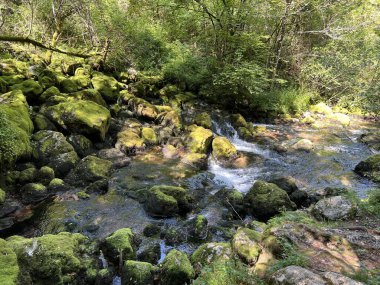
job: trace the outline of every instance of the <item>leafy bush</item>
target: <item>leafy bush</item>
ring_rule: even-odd
[[[253,97],[253,100],[251,106],[252,109],[258,112],[272,115],[285,114],[299,114],[307,109],[310,104],[317,98],[317,94],[314,92],[300,88],[293,87],[289,87],[289,88],[277,90],[266,93],[260,93]]]
[[[213,64],[211,59],[209,58],[197,56],[191,53],[190,50],[178,43],[171,45],[171,56],[168,62],[163,66],[164,79],[169,82],[176,84],[181,85],[186,89],[192,91],[199,91],[199,89],[210,81],[212,69]]]

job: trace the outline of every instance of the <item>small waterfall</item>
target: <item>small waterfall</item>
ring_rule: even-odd
[[[101,251],[100,250],[99,260],[101,261],[102,267],[103,269],[107,269],[108,267],[108,263],[104,256],[103,252]]]
[[[112,285],[121,285],[122,284],[121,279],[121,277],[117,276],[116,276],[113,278]]]
[[[37,239],[33,239],[33,242],[31,247],[26,247],[26,252],[30,257],[33,256],[33,255],[35,251],[38,247],[38,244]]]
[[[160,244],[160,258],[158,262],[158,264],[162,263],[164,260],[169,250],[173,248],[171,247],[166,245],[165,241],[161,241]]]

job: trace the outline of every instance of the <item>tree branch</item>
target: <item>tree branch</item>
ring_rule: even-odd
[[[61,53],[64,54],[71,56],[83,58],[89,58],[97,55],[101,55],[101,53],[97,53],[95,52],[87,54],[83,54],[79,53],[65,51],[60,49],[45,45],[42,43],[32,39],[28,38],[13,36],[0,36],[0,41],[12,42],[16,42],[26,44],[31,44],[37,47],[55,52]]]

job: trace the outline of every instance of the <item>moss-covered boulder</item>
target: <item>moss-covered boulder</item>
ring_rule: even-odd
[[[42,103],[45,103],[47,101],[51,98],[57,96],[62,96],[62,95],[58,88],[54,86],[47,88],[39,97],[39,101]]]
[[[371,156],[365,160],[356,165],[355,170],[355,172],[376,182],[380,182],[380,154],[376,154],[372,156]]]
[[[136,252],[134,238],[134,234],[130,228],[123,228],[116,231],[105,239],[102,244],[103,250],[107,257],[116,264],[119,264],[120,259],[124,260],[132,259],[136,259]]]
[[[24,76],[25,75],[27,74],[29,66],[26,62],[20,61],[13,58],[10,58],[6,59],[2,59],[0,65],[0,74],[3,75],[7,76],[20,74]]]
[[[158,143],[158,139],[155,132],[152,128],[147,127],[143,127],[141,130],[141,137],[145,144],[148,145],[155,145]]]
[[[42,184],[38,183],[29,183],[25,185],[20,189],[20,190],[22,197],[22,201],[26,204],[36,203],[41,201],[45,199],[49,196],[49,193],[47,187]]]
[[[34,149],[33,153],[35,158],[41,165],[45,165],[50,166],[58,177],[62,177],[66,175],[75,165],[78,162],[79,158],[72,145],[67,142],[63,134],[53,131],[39,131],[32,136]]]
[[[232,115],[231,116],[231,122],[235,129],[237,129],[241,127],[246,128],[248,128],[248,124],[244,117],[240,114],[234,114]]]
[[[122,285],[154,285],[154,278],[155,268],[152,264],[145,262],[128,260],[124,263],[122,273]]]
[[[233,254],[230,243],[222,242],[218,243],[214,242],[203,244],[197,248],[191,256],[191,261],[195,268],[199,268],[217,261],[226,261],[232,258]]]
[[[4,204],[6,197],[6,192],[2,189],[0,187],[0,205]]]
[[[144,118],[150,120],[154,120],[156,119],[158,115],[158,111],[156,107],[147,101],[143,99],[136,97],[134,97],[129,100],[128,105],[129,109],[133,112],[135,116]]]
[[[171,285],[188,284],[195,274],[194,270],[186,254],[180,251],[173,249],[168,254],[165,258],[162,267],[161,276],[162,276],[161,280],[162,284]]]
[[[177,214],[184,214],[190,211],[192,198],[187,192],[187,190],[181,187],[170,186],[164,185],[154,186],[148,190],[147,197],[146,205],[146,209],[151,215],[155,216],[159,216],[166,217],[173,216]]]
[[[203,153],[205,154],[209,152],[211,145],[213,137],[213,134],[211,130],[201,127],[197,126],[193,126],[186,140],[187,149],[191,152],[198,153]]]
[[[251,214],[260,219],[267,219],[277,214],[282,210],[293,210],[297,207],[290,199],[287,193],[276,185],[259,180],[257,180],[247,194],[245,199],[250,206],[249,210]]]
[[[182,120],[180,115],[178,111],[174,110],[170,110],[172,111],[164,112],[158,115],[157,120],[160,124],[161,125],[165,127],[169,127],[171,129],[176,132],[181,130],[182,128]]]
[[[16,254],[13,249],[10,245],[9,243],[2,239],[0,239],[0,284],[5,285],[14,285],[21,284],[18,282],[18,278],[20,271],[17,260],[17,258]]]
[[[329,115],[333,114],[333,112],[332,108],[325,104],[326,103],[320,102],[322,103],[319,103],[310,107],[310,111],[316,113],[322,114],[325,115]]]
[[[73,185],[80,186],[84,186],[99,180],[103,179],[108,178],[112,166],[112,162],[105,160],[99,158],[94,156],[87,156],[80,161],[77,165],[69,174],[66,178],[66,181]]]
[[[49,119],[64,129],[73,133],[92,135],[97,135],[100,139],[104,139],[109,127],[111,117],[108,109],[91,101],[81,100],[76,101],[70,101],[64,102],[48,107],[43,110],[43,114]]]
[[[287,176],[283,176],[281,177],[277,177],[267,182],[275,184],[279,187],[287,192],[288,194],[289,195],[298,190],[299,190],[296,179],[292,178],[294,177]]]
[[[54,71],[47,69],[44,70],[38,74],[38,81],[40,85],[44,90],[50,88],[50,87],[58,85],[58,80],[57,75]]]
[[[201,126],[207,129],[211,129],[212,125],[212,122],[211,117],[209,113],[204,112],[195,116],[194,120],[193,121],[195,125]]]
[[[208,236],[209,232],[208,222],[207,218],[203,215],[197,215],[195,218],[190,221],[190,225],[189,236],[192,240],[199,242],[198,241],[206,240]]]
[[[60,83],[60,89],[62,92],[69,93],[73,93],[79,90],[80,90],[80,86],[76,80],[74,79],[76,78],[70,77],[72,78],[67,78],[63,79]]]
[[[83,158],[84,157],[91,154],[93,151],[93,143],[86,137],[82,135],[70,135],[67,139],[69,143],[73,146],[78,155]]]
[[[117,134],[117,141],[114,147],[122,151],[127,154],[133,154],[137,151],[141,150],[145,148],[145,143],[143,139],[141,137],[141,129],[139,128],[134,128],[126,127],[128,128],[123,128],[122,131]]]
[[[43,166],[37,171],[36,175],[37,181],[45,185],[49,184],[51,180],[52,180],[55,178],[55,174],[54,169],[48,166]]]
[[[91,101],[100,105],[104,107],[107,107],[107,105],[105,101],[101,95],[97,90],[93,89],[87,89],[72,93],[68,96],[77,100],[84,100]]]
[[[33,124],[30,118],[28,108],[25,97],[20,90],[18,90],[0,95],[0,165],[7,165],[11,164],[21,157],[26,157],[30,156],[32,150],[29,137],[33,130]]]
[[[19,279],[19,284],[35,284],[39,285],[58,284],[74,284],[79,280],[85,281],[89,277],[86,273],[92,269],[95,270],[94,261],[91,257],[91,251],[88,238],[80,234],[73,234],[64,232],[57,235],[46,235],[36,238],[29,239],[18,236],[14,236],[7,239],[7,242],[17,255],[17,259],[20,270]]]
[[[22,82],[23,83],[16,84],[10,87],[10,90],[20,90],[26,97],[29,102],[33,102],[33,101],[37,100],[39,95],[42,94],[43,90],[39,83],[38,82],[31,79],[27,80]]]
[[[233,249],[243,261],[251,265],[255,264],[261,252],[261,247],[259,243],[261,238],[261,234],[251,229],[245,228],[240,228],[236,233],[231,241],[231,244]]]
[[[192,167],[200,169],[207,169],[207,156],[206,154],[198,153],[187,153],[181,157],[181,163],[192,166]]]
[[[48,119],[43,115],[39,113],[34,116],[33,121],[35,131],[44,130],[51,130],[55,131],[56,129],[55,125]]]
[[[380,132],[369,132],[371,133],[366,133],[361,135],[358,140],[363,143],[367,145],[377,151],[380,151]]]
[[[217,136],[219,137],[214,138],[212,142],[212,153],[214,158],[220,161],[230,161],[237,158],[237,150],[235,146],[225,137]]]
[[[103,97],[107,102],[112,103],[116,102],[119,96],[119,84],[115,78],[106,75],[99,72],[95,72],[91,81],[91,82],[95,90],[97,90]]]

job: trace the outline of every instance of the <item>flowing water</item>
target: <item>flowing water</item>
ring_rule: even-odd
[[[218,115],[213,115],[213,132],[217,135],[227,136],[240,152],[250,159],[246,168],[227,168],[219,164],[210,156],[207,170],[199,171],[181,163],[179,159],[166,159],[159,148],[148,151],[133,158],[131,164],[114,172],[109,181],[109,192],[104,195],[91,195],[91,199],[81,200],[75,199],[75,192],[63,194],[60,200],[50,205],[41,219],[37,231],[28,234],[31,236],[64,231],[80,232],[92,238],[100,239],[123,227],[130,227],[141,239],[143,229],[150,224],[157,224],[162,230],[175,229],[186,236],[186,227],[189,221],[200,213],[208,219],[209,227],[214,229],[212,233],[212,241],[222,241],[228,239],[221,227],[229,228],[228,222],[223,218],[227,210],[214,196],[222,189],[236,189],[245,194],[257,179],[267,180],[280,176],[293,176],[298,182],[298,187],[312,193],[328,186],[353,188],[360,197],[365,197],[367,191],[377,185],[366,179],[360,177],[353,172],[354,166],[374,152],[356,139],[363,133],[379,127],[361,120],[354,119],[348,128],[334,125],[318,129],[302,125],[262,125],[273,137],[272,143],[253,143],[242,140],[229,122]],[[141,191],[157,184],[175,185],[186,187],[196,200],[195,211],[186,217],[164,219],[152,218],[147,214],[139,201]],[[174,242],[169,242],[164,238],[159,239],[143,238],[140,248],[155,243],[159,246],[159,263],[163,261],[168,251],[174,247],[190,254],[197,246],[184,239]],[[309,152],[292,149],[292,145],[300,139],[309,139],[315,148]],[[276,151],[276,144],[285,147],[288,151],[280,153]],[[107,262],[101,254],[100,259],[103,266],[107,266]],[[120,278],[116,276],[112,284],[120,284]]]

